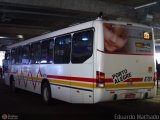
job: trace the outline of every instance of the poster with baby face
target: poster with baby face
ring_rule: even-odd
[[[153,45],[152,36],[152,32],[150,28],[146,28],[137,26],[127,25],[113,24],[109,23],[105,23],[103,24],[104,38],[104,51],[108,53],[117,53],[122,54],[126,53],[131,54],[152,54],[153,52]]]

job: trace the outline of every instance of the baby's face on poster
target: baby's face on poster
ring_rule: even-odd
[[[105,50],[109,51],[107,52],[112,52],[117,51],[123,48],[125,45],[127,41],[126,36],[126,32],[125,28],[123,28],[119,26],[114,27],[110,27],[110,28],[106,26],[104,26],[104,44],[105,48],[104,46]]]

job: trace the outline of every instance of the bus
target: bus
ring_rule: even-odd
[[[156,96],[156,72],[154,54],[155,50],[154,45],[153,29],[148,26],[135,23],[115,21],[108,21],[98,18],[98,19],[72,26],[36,37],[8,46],[6,51],[5,60],[6,65],[4,73],[5,82],[13,91],[18,88],[36,93],[42,95],[44,102],[49,103],[52,98],[72,103],[95,103],[118,100],[135,99],[144,99],[151,98]]]

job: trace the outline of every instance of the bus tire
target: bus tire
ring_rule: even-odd
[[[50,104],[51,100],[51,93],[50,84],[46,82],[44,84],[43,82],[42,88],[42,92],[41,93],[43,100],[46,104]]]
[[[13,77],[11,77],[10,82],[10,90],[13,94],[14,93],[16,92],[15,81]]]

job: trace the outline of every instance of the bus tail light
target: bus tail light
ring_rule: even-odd
[[[97,87],[101,87],[101,88],[105,87],[105,74],[102,72],[97,71],[96,74],[96,85]]]

